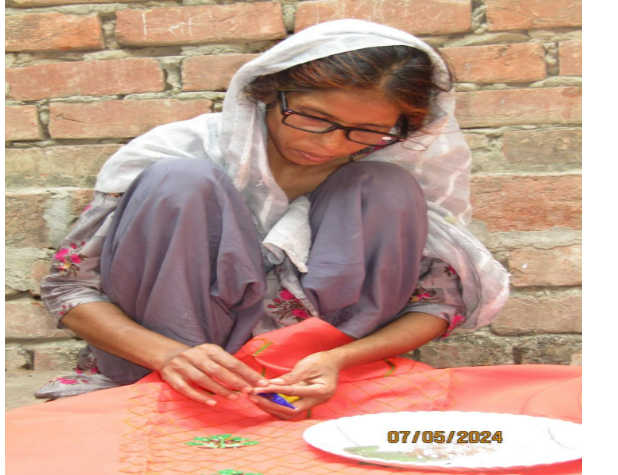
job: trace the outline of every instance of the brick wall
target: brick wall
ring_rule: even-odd
[[[219,110],[229,79],[238,67],[284,38],[316,22],[342,18],[356,18],[379,22],[409,31],[442,50],[450,59],[457,75],[458,117],[474,154],[473,187],[474,220],[471,229],[512,273],[512,297],[495,323],[473,334],[458,335],[415,351],[414,357],[437,367],[527,363],[581,364],[581,323],[580,171],[581,159],[581,0],[275,0],[271,1],[225,0],[144,1],[134,0],[9,0],[6,23],[8,56],[6,121],[7,159],[7,271],[6,306],[7,368],[70,369],[83,343],[66,330],[56,330],[39,299],[39,283],[58,244],[89,199],[98,168],[120,146],[153,126]]]

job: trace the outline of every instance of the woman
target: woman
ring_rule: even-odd
[[[214,406],[219,395],[234,401],[240,393],[280,392],[301,397],[294,410],[251,395],[250,399],[263,410],[284,419],[329,400],[335,391],[340,370],[410,351],[460,325],[472,329],[489,322],[507,297],[507,273],[463,226],[471,215],[466,191],[471,157],[453,116],[454,98],[447,67],[432,48],[410,35],[384,26],[349,19],[318,25],[293,36],[244,66],[233,79],[220,114],[209,114],[184,122],[159,127],[128,144],[106,163],[98,179],[95,200],[55,255],[59,262],[42,284],[42,296],[50,312],[87,342],[107,385],[131,384],[155,369],[178,392],[194,401]],[[232,356],[252,336],[296,323],[310,316],[319,317],[357,341],[301,359],[292,372],[270,382]]]

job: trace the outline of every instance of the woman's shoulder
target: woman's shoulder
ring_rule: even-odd
[[[183,158],[206,159],[218,162],[220,154],[218,142],[221,119],[221,113],[204,114],[188,120],[161,125],[136,138],[124,146],[108,159],[102,168],[97,179],[96,190],[108,193],[125,191],[133,180],[145,169],[157,161],[166,158]]]

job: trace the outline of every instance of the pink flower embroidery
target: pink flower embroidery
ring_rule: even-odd
[[[457,274],[454,268],[451,266],[447,264],[444,271],[450,278],[453,275],[457,275]]]
[[[92,208],[92,203],[90,203],[90,204],[86,206],[87,207],[81,212],[84,213],[90,209]]]
[[[292,311],[291,314],[298,318],[303,319],[309,318],[310,317],[305,310],[300,309],[296,309]]]
[[[450,332],[458,326],[465,322],[465,317],[464,317],[460,314],[455,314],[452,319],[443,337],[444,338],[448,337],[450,334]]]
[[[295,299],[295,297],[289,290],[285,289],[283,289],[279,294],[282,299],[288,301],[294,299]]]
[[[79,382],[78,380],[65,378],[63,377],[59,377],[55,380],[58,381],[62,384],[72,385],[74,384],[78,384]]]
[[[70,275],[76,276],[80,269],[77,264],[82,263],[84,258],[80,253],[80,252],[86,243],[84,240],[79,246],[74,243],[70,243],[69,248],[62,248],[55,254],[54,259],[59,262],[56,265],[56,269],[60,272]]]
[[[428,290],[420,286],[419,285],[412,295],[410,299],[411,302],[430,301],[436,296],[437,292],[434,290]]]
[[[271,309],[268,313],[279,321],[291,316],[299,321],[309,318],[312,316],[308,310],[304,306],[301,301],[294,296],[294,294],[284,287],[280,287],[279,292],[279,296],[282,298],[273,298],[266,306],[267,309]]]

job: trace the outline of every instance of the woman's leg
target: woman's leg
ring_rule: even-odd
[[[212,163],[203,160],[169,159],[155,163],[140,175],[125,194],[115,213],[109,233],[106,238],[101,261],[102,286],[107,296],[133,319],[144,327],[191,346],[207,343],[218,344],[233,353],[250,337],[251,331],[263,312],[263,295],[265,291],[265,275],[259,243],[249,208],[228,177]],[[103,374],[122,384],[128,384],[146,375],[150,370],[94,348],[98,366]]]
[[[415,289],[419,275],[423,249],[427,235],[427,214],[426,203],[419,185],[409,173],[396,165],[378,162],[355,162],[339,168],[312,193],[311,200],[310,224],[312,229],[312,246],[308,261],[308,273],[301,276],[301,283],[307,296],[317,308],[321,318],[351,336],[360,338],[392,321],[405,305]]]

